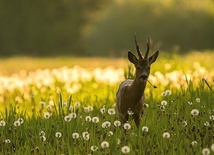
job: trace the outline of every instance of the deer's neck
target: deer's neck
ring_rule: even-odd
[[[139,101],[144,94],[144,91],[146,87],[146,82],[148,81],[144,81],[140,82],[142,81],[137,81],[135,78],[131,86],[130,87],[131,91],[133,94],[134,99],[137,101]]]

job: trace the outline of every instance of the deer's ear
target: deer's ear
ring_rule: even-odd
[[[154,63],[156,60],[159,54],[159,51],[158,51],[153,54],[153,55],[149,57],[149,60],[150,64]]]
[[[130,50],[128,53],[128,57],[129,61],[133,63],[134,64],[136,64],[138,59],[136,57]]]

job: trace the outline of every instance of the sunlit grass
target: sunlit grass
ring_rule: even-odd
[[[6,65],[10,71],[6,74],[2,73],[0,77],[0,153],[3,154],[106,154],[166,154],[203,154],[214,153],[214,139],[213,135],[214,125],[214,95],[212,91],[214,75],[212,59],[212,53],[206,53],[202,55],[198,53],[192,53],[192,55],[181,56],[171,55],[162,55],[154,65],[149,80],[152,84],[157,86],[156,90],[148,84],[146,90],[146,103],[147,107],[144,112],[139,130],[136,128],[135,123],[131,120],[125,124],[121,124],[115,106],[115,95],[119,84],[124,78],[124,74],[128,71],[127,67],[129,63],[124,60],[114,67],[109,67],[109,63],[105,64],[105,59],[96,59],[102,65],[86,67],[93,62],[88,58],[89,63],[77,66],[77,60],[85,63],[84,59],[77,58],[72,65],[60,59],[53,59],[55,63],[49,68],[50,59],[33,60],[32,66],[30,65],[31,59],[26,59],[27,66],[26,71],[24,66],[17,67],[23,71],[11,72],[10,67]],[[40,62],[44,60],[44,66],[35,64]],[[8,64],[12,60],[5,61],[0,63]],[[18,58],[19,62],[24,59]],[[65,58],[68,60],[74,58]]]

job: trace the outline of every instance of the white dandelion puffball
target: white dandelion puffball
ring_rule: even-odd
[[[109,147],[109,143],[107,141],[103,141],[101,144],[101,147],[104,148],[108,148]]]
[[[123,146],[121,149],[122,153],[126,154],[130,152],[130,148],[127,146]]]
[[[124,129],[128,130],[131,129],[131,125],[129,123],[125,123],[124,125]]]
[[[199,110],[198,109],[194,109],[191,111],[191,115],[196,116],[199,114]]]
[[[164,132],[162,136],[164,136],[162,137],[167,139],[170,138],[170,133],[168,132]]]
[[[210,155],[210,149],[209,148],[206,148],[202,149],[202,155]]]
[[[148,130],[149,130],[147,126],[143,126],[142,129],[143,132],[148,132]]]

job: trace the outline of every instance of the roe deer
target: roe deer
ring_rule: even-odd
[[[145,97],[144,92],[148,79],[150,72],[150,65],[155,62],[159,54],[159,51],[155,52],[153,55],[148,58],[149,51],[150,45],[150,41],[148,37],[147,45],[147,49],[146,53],[144,57],[142,56],[139,48],[139,44],[137,43],[136,36],[135,37],[135,42],[136,48],[139,58],[139,60],[130,50],[128,53],[128,58],[130,62],[134,64],[135,68],[135,78],[134,80],[130,79],[127,79],[121,83],[117,92],[116,97],[116,107],[119,113],[121,119],[123,123],[128,121],[129,117],[128,111],[130,110],[132,112],[132,116],[134,120],[137,127],[139,127],[140,123],[140,121],[144,108],[144,101]]]

